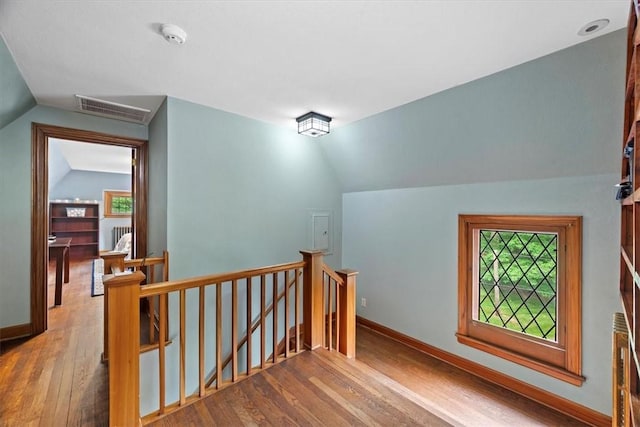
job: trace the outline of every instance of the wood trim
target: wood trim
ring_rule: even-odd
[[[582,241],[582,218],[578,216],[471,215],[459,215],[458,250],[459,257],[458,272],[458,309],[459,315],[457,336],[459,342],[559,379],[580,387],[585,378],[581,374],[581,263]],[[533,232],[547,232],[556,233],[558,237],[557,304],[558,315],[556,320],[557,342],[554,343],[487,324],[475,320],[477,308],[477,294],[475,290],[477,274],[478,232],[483,229],[496,230],[513,230]]]
[[[96,132],[36,123],[32,123],[31,188],[31,274],[30,285],[31,301],[30,306],[31,334],[35,335],[44,332],[47,328],[47,279],[48,257],[47,249],[48,221],[48,138],[52,137],[69,140],[127,147],[137,150],[137,162],[134,177],[135,190],[134,233],[134,258],[138,253],[147,254],[147,214],[148,152],[146,140],[119,136]]]
[[[32,122],[31,195],[32,202],[31,223],[31,262],[30,305],[31,333],[35,335],[44,332],[47,328],[47,279],[48,259],[47,252],[48,220],[48,142],[46,129]]]
[[[456,334],[457,338],[460,343],[494,355],[521,365],[548,375],[576,386],[580,386],[587,379],[580,375],[573,374],[572,372],[544,363],[505,349],[503,349],[468,336]]]
[[[435,358],[487,381],[502,387],[534,401],[592,426],[611,427],[611,417],[587,407],[494,370],[485,366],[432,346],[416,339],[370,320],[357,316],[357,323],[361,325]]]
[[[27,323],[25,324],[21,324],[0,328],[0,342],[24,337],[31,335],[31,323]]]

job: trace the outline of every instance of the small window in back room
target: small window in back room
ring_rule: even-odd
[[[133,209],[133,201],[131,192],[123,191],[116,191],[104,190],[104,217],[128,217],[132,215]]]

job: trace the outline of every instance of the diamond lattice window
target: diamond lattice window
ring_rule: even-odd
[[[577,216],[463,215],[459,215],[458,288],[458,326],[456,335],[459,342],[576,385],[581,385],[584,379],[581,374],[581,287],[582,219]]]
[[[479,230],[478,274],[477,283],[477,308],[475,320],[547,340],[557,342],[556,326],[557,312],[557,234],[509,231]]]

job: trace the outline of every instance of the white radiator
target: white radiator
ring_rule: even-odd
[[[112,228],[113,242],[114,248],[116,244],[124,234],[133,232],[132,231],[132,227],[130,226],[116,226]]]

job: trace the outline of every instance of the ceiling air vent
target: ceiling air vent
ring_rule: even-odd
[[[98,99],[80,95],[75,95],[77,99],[80,110],[89,113],[136,122],[145,123],[151,112],[151,110]]]

